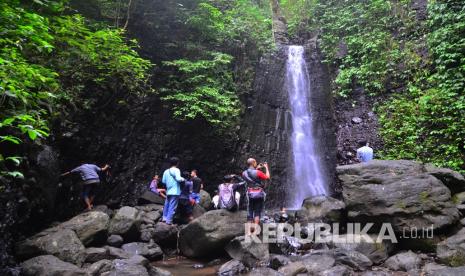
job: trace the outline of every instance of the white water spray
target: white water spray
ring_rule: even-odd
[[[300,208],[304,199],[310,196],[321,195],[327,195],[326,185],[321,166],[321,161],[315,149],[315,139],[313,135],[313,125],[309,103],[309,96],[312,92],[309,81],[309,76],[305,59],[304,58],[304,48],[301,46],[289,46],[288,53],[286,82],[289,96],[289,102],[292,115],[292,121],[293,131],[291,140],[293,160],[293,178],[295,190],[290,190],[288,198],[291,208]]]

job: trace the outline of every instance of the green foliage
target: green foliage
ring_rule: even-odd
[[[362,87],[368,94],[373,95],[386,92],[387,86],[398,87],[405,83],[410,71],[415,69],[417,64],[409,60],[416,55],[408,55],[411,51],[402,43],[400,38],[393,35],[394,30],[406,28],[414,18],[409,14],[402,12],[406,8],[408,3],[403,2],[383,0],[369,1],[355,1],[349,4],[342,1],[333,0],[329,1],[319,1],[313,10],[312,27],[321,31],[321,48],[326,57],[326,62],[338,68],[334,83],[334,89],[339,96],[347,97],[355,86]]]
[[[65,8],[65,1],[36,1],[32,4],[24,5],[18,0],[8,0],[0,2],[0,28],[1,32],[0,43],[0,145],[3,147],[36,141],[49,135],[48,123],[52,116],[71,102],[75,104],[81,102],[83,108],[89,100],[82,92],[89,90],[114,92],[119,87],[130,93],[146,91],[145,83],[148,77],[149,62],[140,58],[134,50],[135,43],[128,44],[124,38],[122,31],[111,29],[93,29],[80,15],[62,15]],[[21,177],[21,172],[6,170],[5,163],[9,163],[17,166],[21,158],[1,155],[0,162],[1,174]]]
[[[429,15],[428,26],[430,30],[428,37],[428,43],[435,70],[428,72],[426,78],[420,78],[410,84],[408,92],[393,99],[380,107],[381,114],[382,134],[386,142],[386,156],[390,158],[405,158],[420,159],[437,165],[465,171],[465,54],[463,50],[465,45],[465,39],[463,35],[465,31],[465,8],[454,1],[436,1],[429,5]]]
[[[183,120],[191,120],[201,118],[214,125],[216,125],[220,128],[225,128],[231,126],[235,121],[240,112],[238,99],[235,93],[233,80],[229,67],[232,60],[231,56],[221,53],[211,53],[212,58],[207,60],[199,60],[193,61],[182,59],[164,63],[168,66],[172,66],[178,70],[178,74],[172,80],[162,99],[173,102],[174,116]]]
[[[244,47],[244,45],[251,44],[263,53],[269,51],[273,46],[271,27],[272,23],[268,9],[264,9],[251,1],[246,0],[228,1],[201,1],[186,22],[195,31],[195,36],[203,42],[213,43],[225,47]]]

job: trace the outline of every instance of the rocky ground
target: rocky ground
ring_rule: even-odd
[[[16,244],[15,251],[23,275],[172,275],[167,271],[156,267],[150,263],[170,255],[179,254],[191,258],[216,258],[226,255],[232,259],[220,267],[218,275],[445,275],[465,275],[465,230],[462,226],[465,209],[465,179],[461,174],[447,169],[441,169],[409,161],[374,161],[367,164],[341,166],[336,169],[343,188],[342,200],[321,196],[307,199],[300,210],[289,212],[291,222],[298,222],[304,225],[315,222],[339,223],[343,226],[346,222],[375,223],[370,237],[375,237],[381,223],[390,222],[399,242],[377,242],[343,243],[332,241],[321,243],[303,243],[292,237],[286,237],[283,243],[249,243],[244,236],[245,211],[231,213],[224,210],[205,211],[203,207],[197,206],[195,211],[196,219],[187,225],[171,226],[159,222],[163,206],[158,199],[145,196],[140,202],[147,203],[136,206],[125,206],[119,209],[112,210],[105,206],[97,206],[94,211],[81,214],[63,223],[57,223],[45,230]],[[404,236],[416,229],[433,229],[434,237],[414,238]],[[203,192],[202,206],[210,206],[209,195]],[[347,234],[341,233],[340,237],[357,237],[357,234]],[[269,223],[273,218],[266,218]]]

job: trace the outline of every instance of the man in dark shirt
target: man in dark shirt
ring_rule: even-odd
[[[100,179],[98,174],[99,172],[108,170],[110,167],[109,165],[105,165],[105,166],[101,168],[93,164],[83,164],[77,167],[70,171],[62,174],[61,176],[65,176],[74,173],[79,173],[82,180],[83,188],[83,192],[82,194],[88,211],[93,208],[93,202],[95,195],[95,190],[100,182]]]
[[[193,191],[191,196],[195,201],[196,205],[200,203],[200,190],[203,189],[203,183],[202,179],[197,176],[198,171],[194,169],[194,170],[191,171],[191,180],[193,183]]]

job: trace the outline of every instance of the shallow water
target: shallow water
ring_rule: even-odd
[[[186,258],[181,256],[173,257],[164,260],[153,262],[152,263],[154,266],[171,272],[175,276],[215,276],[222,264],[226,263],[228,260],[224,258],[216,260],[210,261],[200,260],[194,260]]]

